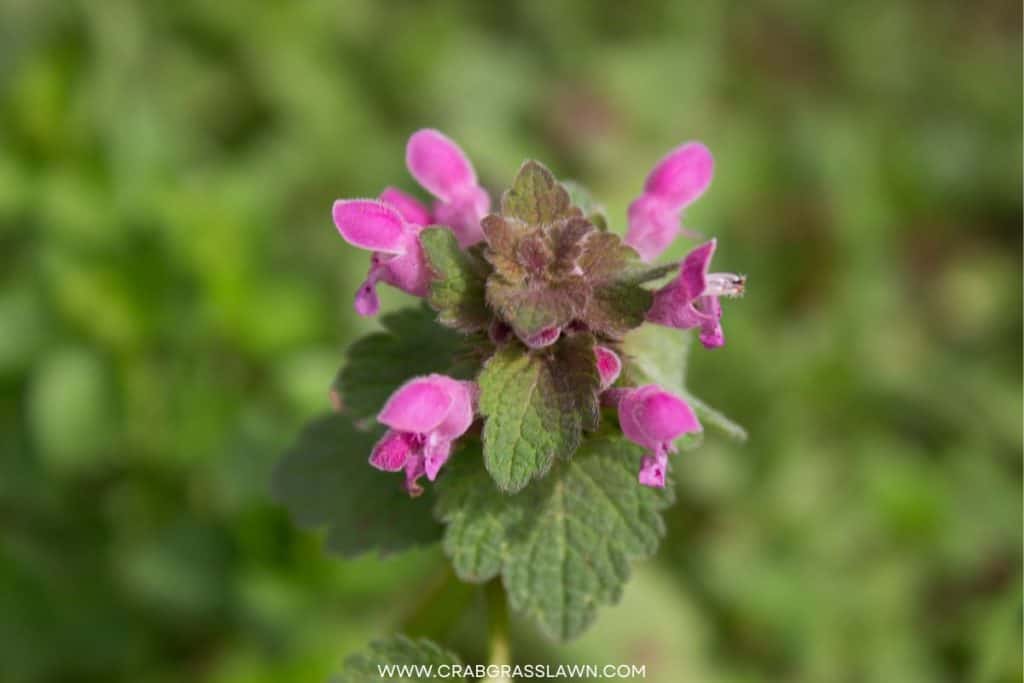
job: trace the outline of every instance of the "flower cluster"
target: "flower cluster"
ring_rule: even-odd
[[[566,387],[578,374],[562,380],[551,363],[578,348],[586,348],[592,386],[576,387],[579,395],[591,394],[594,403],[616,410],[622,434],[646,450],[637,479],[641,485],[665,487],[668,458],[680,436],[703,429],[687,401],[653,384],[637,386],[622,345],[625,334],[645,322],[684,330],[696,329],[706,349],[724,345],[721,298],[741,296],[746,281],[739,275],[709,271],[717,242],[713,239],[693,248],[678,265],[649,266],[680,234],[695,235],[680,226],[681,212],[709,187],[714,169],[711,153],[700,143],[687,143],[670,152],[651,170],[640,196],[628,208],[628,231],[623,239],[605,230],[604,221],[571,201],[568,192],[539,163],[526,162],[511,189],[502,196],[500,212],[491,213],[491,198],[479,183],[473,166],[459,146],[436,130],[422,130],[411,135],[405,158],[410,175],[436,199],[431,207],[394,188],[386,188],[377,199],[338,200],[333,207],[334,222],[346,242],[371,252],[369,273],[355,296],[355,310],[365,317],[379,312],[376,284],[383,282],[427,301],[442,314],[439,320],[465,332],[487,332],[476,337],[493,352],[515,343],[525,358],[543,357],[546,371],[557,377],[552,386]],[[404,472],[410,495],[423,491],[418,481],[424,476],[433,481],[453,450],[453,442],[467,432],[478,415],[480,387],[473,383],[435,374],[411,379],[392,395],[376,419],[388,428],[370,455],[370,464],[383,471]],[[427,234],[440,228],[447,234],[464,272],[450,274],[452,258],[437,256]],[[672,274],[671,280],[655,290],[641,286]],[[585,335],[587,343],[560,342]],[[574,399],[565,405],[577,406],[588,402]]]

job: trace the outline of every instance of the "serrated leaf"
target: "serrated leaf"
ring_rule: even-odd
[[[370,334],[354,342],[348,350],[346,363],[337,376],[333,386],[338,391],[346,413],[356,421],[376,416],[391,393],[410,378],[435,372],[447,374],[460,379],[472,379],[478,366],[471,360],[465,338],[454,331],[437,324],[434,311],[425,306],[418,306],[382,316],[383,331]]]
[[[518,219],[529,226],[536,227],[550,224],[559,219],[581,214],[571,206],[569,194],[548,169],[538,162],[529,159],[521,167],[511,187],[502,197],[501,210],[505,217]]]
[[[587,240],[578,263],[592,290],[583,318],[592,330],[612,338],[620,338],[630,330],[641,325],[653,299],[652,293],[641,286],[643,274],[649,270],[644,265],[635,250],[621,242],[616,234],[595,232]]]
[[[520,283],[526,278],[526,270],[518,263],[517,248],[519,240],[526,234],[530,232],[525,225],[513,219],[507,219],[501,216],[492,214],[485,217],[481,223],[488,245],[484,253],[486,258],[492,265],[496,273],[511,283]]]
[[[510,325],[522,339],[528,339],[548,327],[565,325],[582,312],[588,296],[588,289],[580,277],[567,279],[552,286],[542,280],[530,283],[512,284],[499,277],[490,277],[487,283],[486,294],[488,303],[503,321]]]
[[[594,339],[587,334],[562,339],[550,349],[531,353],[517,345],[510,345],[500,350],[488,360],[478,378],[480,389],[480,411],[486,419],[483,432],[484,458],[487,469],[502,490],[516,492],[547,472],[556,456],[566,459],[572,456],[579,445],[583,431],[596,429],[599,417],[597,398],[599,383],[593,349]]]
[[[466,332],[486,329],[491,318],[485,299],[485,285],[490,268],[477,250],[462,250],[453,232],[446,228],[427,228],[420,233],[419,239],[434,275],[430,286],[429,303],[439,313],[438,320],[444,325]]]
[[[403,489],[401,476],[376,470],[367,461],[372,448],[381,434],[380,428],[370,431],[357,429],[348,416],[335,414],[318,418],[306,427],[275,469],[271,486],[274,499],[289,510],[298,526],[308,529],[327,528],[326,548],[348,558],[375,550],[382,554],[400,551],[413,546],[432,543],[440,538],[441,528],[431,517],[431,489],[413,500]]]
[[[332,679],[332,683],[367,683],[385,680],[404,682],[436,680],[441,666],[461,665],[461,661],[457,655],[426,639],[412,639],[402,635],[396,635],[389,638],[371,643],[365,651],[353,655],[347,658],[340,674]],[[380,666],[409,667],[405,669],[393,670],[394,673],[386,677],[382,675]],[[466,680],[464,679],[451,677],[447,680]]]
[[[692,394],[686,385],[687,360],[692,347],[694,335],[693,331],[681,331],[673,328],[651,324],[642,326],[628,334],[623,343],[626,365],[625,373],[634,384],[655,383],[687,400],[705,427],[711,426],[734,439],[744,442],[747,438],[747,432],[743,427]]]
[[[514,496],[504,496],[495,490],[475,457],[461,457],[439,486],[437,513],[447,525],[443,546],[458,576],[466,581],[483,582],[501,573],[512,608],[536,620],[544,632],[563,641],[581,634],[595,618],[598,606],[617,603],[628,576],[631,560],[653,555],[665,530],[659,511],[673,502],[673,485],[660,490],[641,486],[636,478],[643,450],[619,436],[608,434],[589,438],[572,460],[556,462],[548,476]]]
[[[571,218],[557,222],[548,229],[547,235],[551,246],[552,260],[550,270],[554,277],[564,277],[576,269],[579,259],[583,252],[585,239],[595,228],[584,218]]]

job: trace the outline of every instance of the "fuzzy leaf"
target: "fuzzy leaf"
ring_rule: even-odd
[[[560,339],[551,349],[531,353],[515,343],[498,351],[485,365],[478,379],[480,390],[480,410],[486,419],[483,432],[485,465],[502,490],[513,492],[521,490],[533,479],[546,474],[556,456],[568,460],[580,444],[582,431],[596,429],[599,416],[597,398],[599,379],[593,353],[593,338],[588,335]]]
[[[632,331],[624,340],[623,349],[626,359],[625,373],[630,383],[635,384],[655,383],[687,400],[705,427],[713,427],[730,437],[740,441],[747,440],[747,432],[743,427],[690,393],[686,385],[687,358],[692,348],[694,333],[651,324]]]
[[[488,245],[484,252],[485,258],[493,265],[495,273],[511,283],[520,283],[526,278],[526,270],[518,263],[518,244],[521,238],[530,231],[524,224],[513,219],[507,219],[501,216],[492,214],[485,217],[481,223]]]
[[[335,414],[318,418],[306,427],[275,469],[272,480],[272,495],[277,502],[287,508],[299,526],[308,529],[327,527],[326,548],[345,557],[351,557],[375,550],[382,554],[400,551],[412,546],[432,543],[440,538],[441,529],[431,516],[431,489],[415,500],[402,490],[402,477],[373,469],[367,460],[373,446],[382,433],[379,429],[368,431],[357,429],[348,416]]]
[[[641,325],[653,299],[652,293],[641,286],[650,270],[644,266],[635,250],[621,242],[619,236],[612,233],[596,232],[587,239],[579,263],[592,290],[583,318],[592,330],[613,338],[620,338],[630,330]]]
[[[581,312],[587,300],[588,290],[579,276],[553,285],[540,281],[528,284],[512,284],[499,277],[492,276],[488,281],[486,289],[487,301],[503,321],[511,326],[521,338],[528,338],[548,327],[565,325]]]
[[[434,680],[437,675],[437,667],[444,665],[462,665],[458,656],[427,639],[413,639],[400,634],[389,638],[371,643],[365,651],[353,655],[347,658],[340,674],[332,679],[332,683],[369,683],[384,680],[378,667],[382,665],[434,667],[434,678],[411,676],[401,677],[396,673],[385,680],[404,682]],[[463,678],[451,678],[447,680],[466,680]]]
[[[559,219],[582,214],[572,207],[568,193],[548,169],[538,162],[529,160],[522,165],[511,187],[502,197],[501,210],[505,217],[518,219],[527,225],[535,227],[550,224]]]
[[[420,233],[419,239],[435,277],[431,283],[428,301],[439,314],[438,320],[444,325],[466,332],[486,329],[491,317],[485,302],[485,283],[490,270],[477,249],[465,250],[461,249],[453,232],[446,228],[428,228]]]
[[[438,515],[446,524],[444,551],[451,557],[456,574],[465,581],[483,582],[501,573],[512,608],[537,621],[544,632],[561,641],[576,637],[593,622],[598,606],[617,603],[629,574],[630,560],[653,555],[665,530],[659,511],[673,502],[674,485],[655,490],[638,484],[636,476],[643,450],[619,436],[608,434],[588,438],[572,460],[556,462],[548,476],[514,496],[504,496],[494,489],[477,458],[461,456],[438,487]]]
[[[391,393],[411,377],[438,372],[462,379],[470,379],[475,374],[476,365],[463,359],[468,355],[465,338],[454,331],[437,324],[434,312],[424,305],[402,310],[382,317],[381,322],[385,329],[361,338],[351,345],[347,353],[347,362],[335,379],[334,387],[339,393],[346,413],[356,421],[376,416]]]

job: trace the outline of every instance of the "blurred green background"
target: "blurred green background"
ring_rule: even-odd
[[[693,389],[750,429],[746,446],[714,436],[674,461],[682,500],[668,515],[670,531],[657,558],[638,567],[620,606],[602,612],[597,627],[567,648],[544,644],[520,624],[512,652],[517,661],[648,662],[649,681],[1019,681],[1021,677],[1021,348],[1021,7],[1019,2],[561,2],[169,2],[0,0],[0,680],[12,683],[100,681],[241,683],[323,681],[347,653],[397,628],[429,634],[481,661],[472,621],[443,613],[478,595],[449,588],[427,619],[407,615],[446,565],[438,549],[342,563],[323,554],[318,536],[299,532],[268,497],[268,472],[301,423],[328,407],[326,392],[347,343],[377,324],[356,318],[350,303],[368,259],[339,240],[328,213],[334,198],[375,196],[387,183],[415,191],[402,162],[405,140],[416,127],[437,126],[462,143],[489,188],[505,186],[526,156],[587,184],[605,201],[616,230],[653,163],[688,138],[706,141],[718,160],[713,188],[687,212],[687,225],[720,239],[717,268],[748,273],[749,295],[726,306],[726,348],[692,356]],[[388,290],[385,311],[408,305],[408,297]]]

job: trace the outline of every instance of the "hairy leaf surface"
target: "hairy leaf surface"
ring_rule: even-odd
[[[512,608],[537,621],[544,632],[564,641],[579,635],[593,622],[599,606],[617,603],[630,571],[630,560],[653,555],[665,530],[659,511],[672,503],[674,486],[656,490],[639,485],[635,477],[643,450],[619,436],[609,434],[589,438],[572,460],[557,462],[547,476],[512,497],[499,493],[468,448],[439,485],[438,515],[447,525],[443,544],[458,576],[466,581],[483,582],[501,573]]]
[[[445,228],[428,228],[420,233],[419,239],[434,275],[430,288],[429,303],[439,313],[438,320],[444,325],[466,332],[481,330],[486,328],[491,318],[485,299],[485,285],[490,268],[477,249],[462,250],[452,230]]]
[[[427,639],[413,639],[400,634],[371,643],[365,651],[353,655],[347,658],[340,674],[332,679],[332,683],[375,683],[383,680],[378,667],[382,665],[433,667],[435,674],[434,678],[413,677],[401,677],[396,673],[386,680],[400,682],[410,682],[428,680],[436,680],[436,673],[439,666],[462,664],[458,656]],[[447,680],[466,680],[462,678],[451,678]]]
[[[596,430],[599,415],[597,401],[599,382],[593,351],[594,339],[587,334],[563,339],[549,349],[532,353],[517,344],[511,344],[500,350],[486,363],[478,380],[480,388],[480,410],[486,419],[483,432],[485,464],[501,490],[513,492],[521,490],[533,479],[545,474],[556,456],[568,459],[577,450],[583,430]]]
[[[413,546],[432,543],[440,538],[441,528],[431,517],[432,491],[429,487],[421,497],[411,499],[403,489],[401,476],[376,470],[368,464],[367,459],[382,430],[367,431],[356,428],[348,416],[335,414],[318,418],[306,427],[275,469],[272,480],[272,494],[276,501],[287,508],[299,526],[309,529],[327,528],[326,548],[348,558],[375,550],[382,554],[400,551]]]

